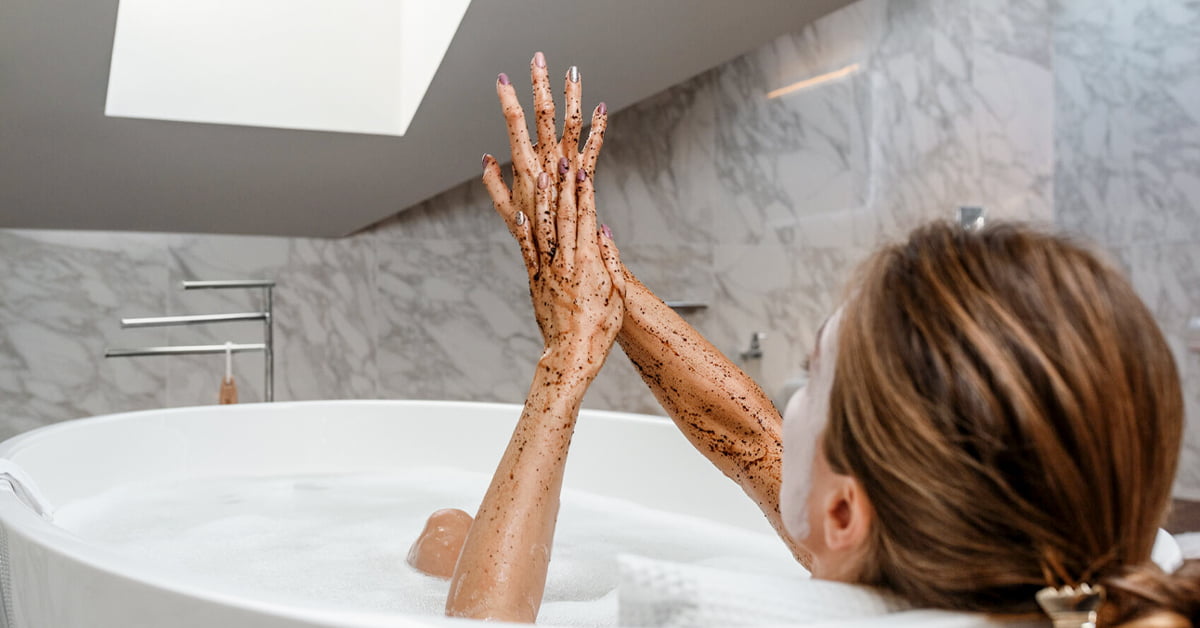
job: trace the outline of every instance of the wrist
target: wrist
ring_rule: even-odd
[[[593,344],[581,339],[573,342],[554,343],[547,345],[543,354],[538,363],[539,368],[547,370],[566,379],[571,375],[577,375],[589,382],[598,373],[603,363],[606,352],[598,348],[591,346]]]

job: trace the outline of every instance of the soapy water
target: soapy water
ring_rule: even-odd
[[[491,478],[485,474],[442,468],[420,468],[384,473],[306,476],[226,477],[129,484],[59,507],[54,523],[85,540],[164,574],[222,592],[302,608],[421,615],[442,615],[449,582],[421,574],[406,563],[407,552],[433,510],[451,507],[474,513]],[[777,537],[686,515],[650,509],[627,501],[566,489],[563,495],[539,623],[576,626],[615,625],[617,616],[618,554],[625,554],[758,573],[794,577],[803,572]]]

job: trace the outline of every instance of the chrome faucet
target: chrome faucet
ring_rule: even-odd
[[[986,211],[983,207],[976,207],[964,206],[957,209],[957,221],[959,226],[967,231],[976,231],[983,228],[985,223]]]
[[[758,359],[763,358],[762,342],[768,335],[764,332],[752,332],[750,345],[748,349],[740,354],[741,360]]]

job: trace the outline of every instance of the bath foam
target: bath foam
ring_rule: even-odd
[[[167,578],[181,579],[216,590],[302,608],[435,615],[443,612],[448,583],[416,572],[404,561],[409,548],[432,511],[453,506],[474,513],[491,477],[453,469],[425,467],[385,473],[308,476],[227,477],[129,484],[59,507],[54,523],[86,541],[153,569]],[[804,573],[777,537],[684,515],[655,510],[625,501],[567,489],[564,493],[539,623],[575,626],[615,625],[617,614],[617,555],[629,554],[756,573],[795,577]]]

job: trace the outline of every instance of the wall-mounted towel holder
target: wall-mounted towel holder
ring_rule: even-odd
[[[255,312],[132,318],[121,318],[121,328],[136,328],[190,325],[262,320],[264,324],[264,343],[145,347],[128,349],[105,349],[105,358],[178,355],[217,354],[262,351],[264,355],[264,401],[273,402],[273,291],[276,282],[269,280],[217,280],[213,281],[182,281],[183,290],[210,289],[263,289],[263,311]]]

